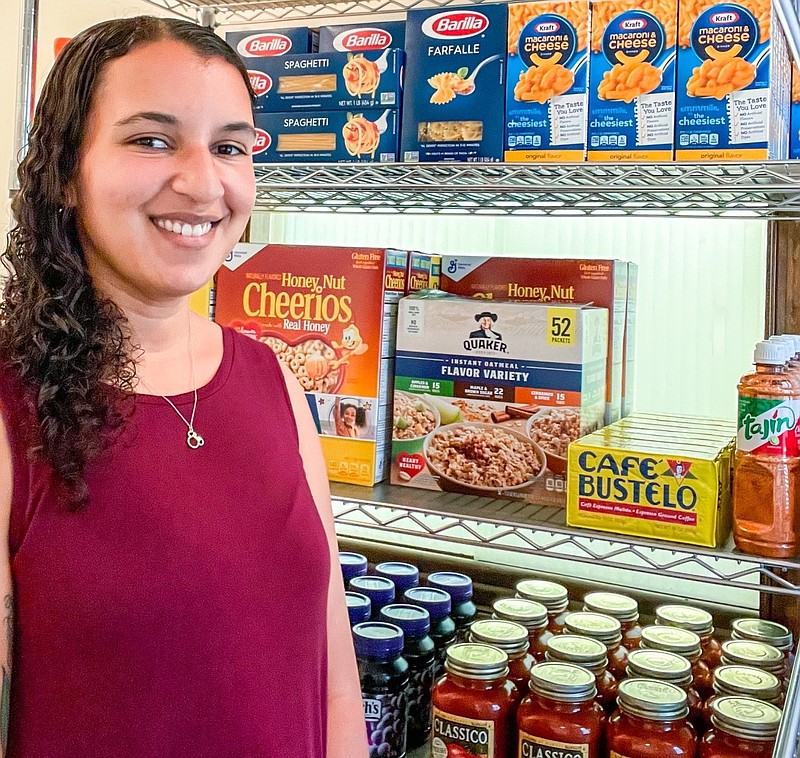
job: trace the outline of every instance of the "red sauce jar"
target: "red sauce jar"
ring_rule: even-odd
[[[565,628],[570,634],[590,637],[603,643],[607,647],[608,669],[617,680],[625,679],[627,664],[627,651],[622,645],[621,623],[608,615],[586,612],[569,613],[565,618]]]
[[[753,699],[730,696],[724,696],[716,699],[711,707],[711,716],[712,728],[703,738],[699,752],[699,758],[744,758],[748,756],[761,756],[771,758],[781,718],[781,710],[770,704]]]
[[[606,592],[591,592],[584,597],[584,611],[598,613],[610,616],[620,621],[623,638],[622,645],[629,651],[639,648],[642,627],[639,623],[639,611],[638,604],[634,599],[622,594]]]
[[[508,658],[505,652],[489,645],[474,643],[456,643],[448,648],[445,664],[445,674],[435,685],[432,694],[433,716],[432,755],[465,758],[506,758],[513,749],[516,726],[515,717],[519,694],[514,684],[508,678]]]
[[[595,700],[596,692],[593,674],[583,668],[558,662],[546,662],[535,665],[531,671],[530,692],[520,704],[517,716],[518,736],[516,758],[536,758],[543,755],[579,755],[583,758],[601,758],[601,749],[606,718],[604,711]]]
[[[720,696],[732,696],[749,698],[759,700],[777,706],[782,705],[782,686],[780,680],[774,675],[764,670],[749,666],[731,665],[723,665],[714,670],[713,695],[704,703],[704,723],[708,729],[711,725],[711,703]]]
[[[645,627],[642,632],[641,648],[661,650],[678,654],[688,659],[692,666],[693,686],[704,700],[712,694],[713,675],[706,663],[702,659],[702,649],[699,636],[694,632],[681,628],[675,627],[654,625]]]
[[[514,683],[518,690],[520,699],[528,692],[531,668],[535,661],[528,651],[529,647],[528,631],[521,625],[510,621],[490,619],[484,619],[473,622],[470,627],[469,634],[471,642],[489,644],[502,650],[507,654],[509,671],[508,678]]]
[[[597,701],[609,715],[615,710],[617,705],[616,701],[618,684],[616,678],[607,670],[607,650],[605,645],[601,642],[592,638],[574,635],[563,634],[554,636],[548,641],[546,657],[548,661],[568,663],[582,667],[594,674],[597,693],[596,697]]]
[[[682,605],[664,605],[656,609],[656,620],[657,624],[682,628],[695,633],[701,638],[702,659],[711,671],[721,663],[721,644],[715,636],[714,622],[711,614],[704,610]]]
[[[518,597],[538,602],[545,606],[548,612],[548,628],[554,634],[561,634],[564,630],[564,620],[568,610],[569,600],[566,588],[554,582],[543,580],[523,580],[516,585],[516,592]]]
[[[705,730],[705,723],[703,713],[703,701],[696,689],[692,686],[693,680],[691,665],[687,659],[675,653],[657,650],[639,649],[628,654],[628,677],[645,678],[668,682],[681,688],[687,694],[687,705],[689,709],[689,719],[700,735]]]
[[[763,621],[759,619],[747,618],[735,620],[732,625],[732,639],[756,641],[769,644],[783,652],[786,663],[784,679],[784,685],[788,685],[788,680],[794,665],[795,656],[793,650],[794,645],[792,632],[786,627],[775,622]]]
[[[783,653],[773,646],[766,643],[747,640],[728,640],[722,644],[722,664],[727,665],[741,665],[755,667],[771,673],[783,681],[786,674],[786,660]]]
[[[685,692],[671,684],[648,679],[632,678],[620,682],[618,698],[619,708],[609,720],[606,734],[609,758],[694,758],[697,746],[697,737],[694,727],[689,723]]]
[[[493,618],[510,621],[520,624],[526,628],[528,632],[530,645],[529,652],[538,663],[544,661],[547,641],[553,636],[553,632],[548,628],[549,617],[546,607],[538,602],[521,598],[503,598],[492,603]]]

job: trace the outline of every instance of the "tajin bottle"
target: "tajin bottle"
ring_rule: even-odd
[[[754,357],[755,372],[743,376],[738,385],[738,426],[733,490],[734,539],[738,548],[744,552],[769,557],[792,557],[800,553],[800,510],[798,506],[800,466],[798,455],[797,421],[800,414],[800,381],[786,369],[784,351],[779,344],[762,341],[757,344]]]

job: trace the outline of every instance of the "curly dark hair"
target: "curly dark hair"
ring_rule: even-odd
[[[110,444],[129,414],[136,371],[135,358],[137,347],[132,344],[123,312],[110,300],[102,297],[92,283],[78,236],[76,211],[67,202],[68,188],[75,175],[87,120],[106,63],[125,55],[135,46],[167,39],[182,42],[203,58],[220,57],[239,70],[253,99],[247,70],[235,52],[210,29],[182,20],[142,16],[103,22],[83,31],[66,45],[49,73],[37,106],[28,141],[28,150],[18,169],[19,190],[12,202],[14,222],[2,261],[9,274],[0,308],[0,357],[24,385],[30,410],[39,423],[30,450],[47,460],[63,484],[65,502],[74,510],[86,505],[88,494],[85,479],[86,465]]]

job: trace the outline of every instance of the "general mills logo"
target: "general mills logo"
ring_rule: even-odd
[[[720,12],[711,15],[709,19],[712,24],[720,25],[729,24],[733,24],[739,21],[739,14],[734,11],[729,11],[727,12]]]
[[[538,24],[534,26],[534,30],[538,33],[543,34],[555,33],[561,28],[559,23],[555,22],[544,22]]]

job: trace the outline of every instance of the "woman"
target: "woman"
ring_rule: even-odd
[[[302,390],[266,347],[189,313],[188,296],[210,278],[245,228],[254,201],[252,96],[246,71],[232,50],[210,31],[186,22],[142,17],[99,24],[72,39],[54,65],[39,102],[13,208],[17,224],[9,236],[5,263],[13,268],[0,313],[0,397],[5,432],[0,435],[0,527],[9,531],[0,576],[14,642],[0,643],[5,683],[11,678],[8,756],[216,756],[363,758],[367,754],[359,688],[339,571],[329,494],[317,437]]]

